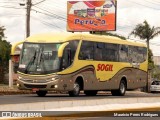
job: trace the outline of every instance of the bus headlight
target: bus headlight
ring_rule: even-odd
[[[51,88],[58,88],[58,85],[52,85]]]
[[[58,78],[52,78],[52,81],[54,81]]]
[[[17,87],[19,87],[21,85],[17,83]]]
[[[18,79],[22,79],[22,77],[18,76]]]
[[[55,85],[55,88],[58,88],[58,85]]]
[[[60,78],[57,76],[55,76],[50,80],[54,81]]]

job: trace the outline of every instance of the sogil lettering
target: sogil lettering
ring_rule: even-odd
[[[98,64],[97,69],[97,71],[113,71],[113,65],[109,64]]]

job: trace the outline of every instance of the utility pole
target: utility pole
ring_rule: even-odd
[[[26,3],[27,7],[26,12],[26,37],[29,37],[30,35],[30,13],[32,4],[32,0],[27,0]]]

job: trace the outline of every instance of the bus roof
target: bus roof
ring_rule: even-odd
[[[128,41],[129,40],[124,40],[117,37],[110,36],[104,35],[99,35],[83,33],[48,33],[46,34],[39,34],[28,37],[25,42],[42,43],[55,43],[64,42],[72,40],[84,40],[100,42],[105,42],[119,44],[124,44],[136,46],[142,46],[146,47],[146,45],[142,43],[138,42],[135,42],[130,40]]]

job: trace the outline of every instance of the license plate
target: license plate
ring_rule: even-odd
[[[37,88],[32,88],[33,93],[34,92],[39,91],[39,89]]]

